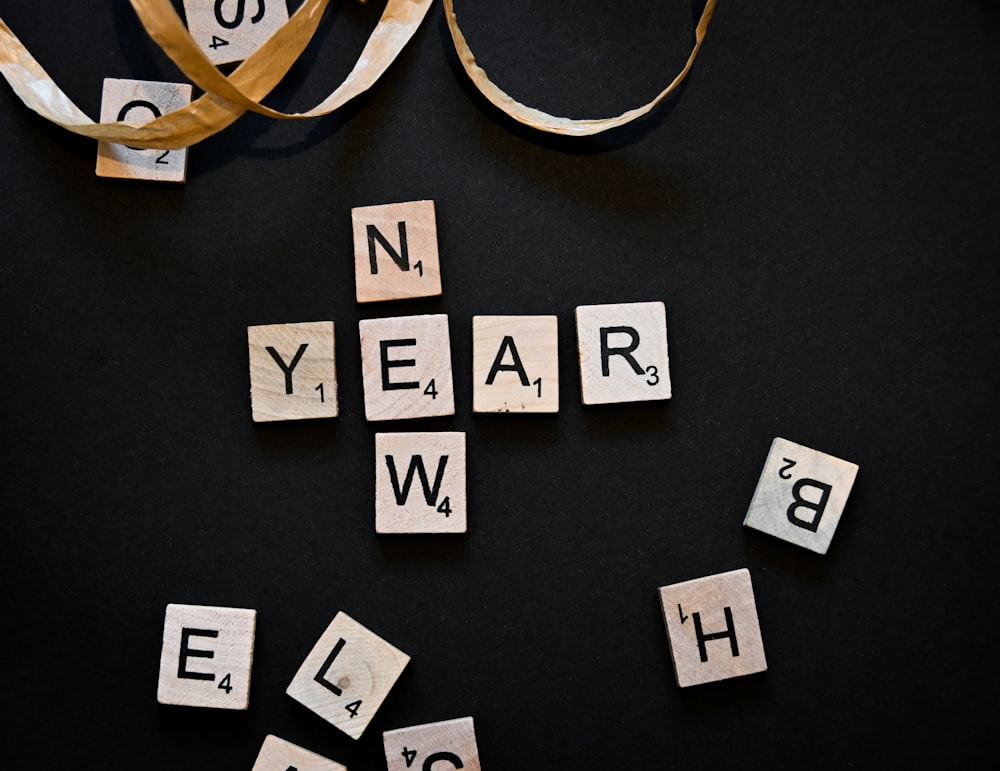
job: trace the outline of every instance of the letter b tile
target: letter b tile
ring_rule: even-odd
[[[769,534],[820,554],[827,553],[858,471],[857,465],[781,438],[774,438],[743,525]]]
[[[764,671],[767,667],[749,571],[742,569],[666,586],[658,589],[677,682],[680,688]]]

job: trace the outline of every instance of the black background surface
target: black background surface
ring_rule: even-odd
[[[472,714],[484,769],[829,768],[940,761],[952,767],[995,765],[997,483],[1000,11],[996,2],[872,2],[846,10],[837,3],[721,3],[683,93],[632,126],[588,140],[545,137],[501,117],[465,80],[437,4],[387,76],[367,94],[330,118],[291,124],[250,116],[190,151],[188,184],[179,188],[96,179],[95,144],[44,122],[0,87],[2,389],[0,469],[4,768],[250,769],[265,733],[274,733],[358,769],[382,769],[381,731]],[[535,3],[458,3],[459,20],[479,61],[502,87],[529,105],[582,118],[616,114],[649,100],[685,60],[698,6],[650,1]],[[1,15],[58,83],[89,115],[97,117],[103,76],[177,80],[176,70],[145,36],[127,2],[5,2]],[[655,588],[743,566],[751,569],[769,668],[766,673],[682,691],[675,684]],[[443,429],[468,432],[469,534],[457,539],[380,539],[373,529],[374,431]],[[364,421],[357,324],[359,318],[441,311],[451,318],[456,417],[376,426]],[[164,607],[170,602],[256,608],[259,613],[249,712],[160,707],[155,696]],[[666,302],[674,395],[670,403],[597,409],[580,406],[573,310],[583,304],[648,300]],[[413,657],[362,740],[353,742],[283,694],[295,670],[337,611],[342,609]],[[778,435],[860,464],[860,472],[829,554],[821,558],[740,526],[771,440]],[[336,321],[341,417],[333,421],[255,426],[249,416],[246,326],[330,319]],[[471,411],[471,315],[557,313],[560,324],[561,412],[547,417],[474,416]],[[350,207],[427,198],[436,201],[444,292],[439,300],[361,307],[354,300]],[[348,73],[384,4],[334,3],[312,46],[268,103],[288,110],[311,107]]]

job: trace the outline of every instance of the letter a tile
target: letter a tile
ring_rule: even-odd
[[[108,78],[104,80],[100,117],[102,122],[123,122],[135,125],[141,125],[160,116],[190,104],[193,86],[186,84]],[[134,148],[124,145],[100,141],[98,145],[96,172],[98,177],[181,183],[186,179],[188,148],[170,150]]]
[[[558,320],[556,316],[474,316],[473,321],[473,382],[474,412],[481,413],[553,413],[559,410],[558,346]]]
[[[442,294],[434,201],[428,200],[402,203],[352,208],[357,302],[362,303],[438,296]]]
[[[743,525],[821,554],[827,553],[858,471],[857,465],[781,438],[774,438]]]
[[[661,604],[677,682],[680,688],[760,672],[767,669],[749,570],[741,569],[659,588]]]
[[[288,771],[292,769],[296,771],[347,771],[346,767],[342,765],[292,743],[273,735],[268,735],[265,739],[254,765],[251,771]]]
[[[380,433],[375,436],[376,462],[376,532],[380,534],[466,533],[466,438],[463,432],[415,432],[411,433]]]
[[[183,5],[189,31],[211,62],[217,65],[242,61],[248,57],[289,19],[286,0],[230,0],[226,2],[219,0],[184,0]]]
[[[448,316],[439,314],[431,315],[363,320],[359,323],[366,418],[370,421],[377,421],[454,415],[455,410]]]
[[[473,718],[469,717],[399,729],[382,733],[388,771],[405,771],[410,768],[419,769],[435,769],[439,767],[446,769],[462,769],[466,771],[481,771],[481,766],[476,741]]]
[[[287,694],[354,739],[359,739],[409,661],[409,657],[340,611],[314,647],[286,690]]]
[[[338,409],[333,322],[307,322],[248,327],[252,416],[254,421],[262,422],[337,417]]]
[[[663,400],[671,398],[665,305],[661,302],[641,302],[637,303],[579,306],[576,312],[583,404],[588,405]]]
[[[171,604],[166,608],[158,684],[157,700],[162,704],[241,710],[248,708],[250,678],[253,656],[256,610]]]

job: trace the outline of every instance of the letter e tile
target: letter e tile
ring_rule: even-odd
[[[166,608],[158,684],[157,700],[162,704],[241,710],[248,708],[250,678],[253,656],[256,616],[256,610],[176,604],[169,604]]]
[[[660,588],[659,593],[677,683],[681,688],[764,671],[767,667],[749,570],[741,569],[683,582]]]

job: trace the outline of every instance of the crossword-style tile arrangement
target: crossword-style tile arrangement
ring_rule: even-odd
[[[762,672],[767,666],[750,572],[740,569],[660,587],[659,597],[677,685],[682,688]],[[375,530],[378,535],[463,534],[467,532],[466,435],[462,432],[376,432],[375,437]],[[366,419],[376,422],[454,415],[455,403],[448,316],[437,314],[369,319],[358,323]],[[157,699],[164,704],[246,710],[248,704],[256,615],[255,610],[170,604],[166,611]],[[660,301],[578,306],[575,314],[582,403],[592,405],[665,400],[671,397],[665,304]],[[410,660],[409,656],[341,611],[311,649],[286,690],[287,695],[355,740],[362,736]],[[857,465],[781,438],[774,438],[743,525],[821,554],[827,551],[855,479]],[[556,413],[559,409],[558,322],[555,316],[473,316],[472,405],[475,413]],[[334,321],[248,326],[252,420],[263,423],[338,416]],[[440,295],[440,267],[433,202],[422,201],[352,209],[358,303]],[[388,771],[445,767],[481,769],[472,717],[384,731],[383,740]],[[258,771],[343,769],[342,765],[275,736],[267,736],[253,768]]]

